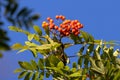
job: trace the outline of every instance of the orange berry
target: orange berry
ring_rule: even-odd
[[[62,16],[61,19],[64,20],[65,20],[65,16]]]
[[[58,31],[61,32],[62,30],[62,28],[58,28]]]
[[[82,24],[78,23],[75,25],[79,26]]]
[[[54,28],[54,24],[50,24],[49,28],[50,26],[50,29],[52,29]]]
[[[79,21],[78,20],[74,20],[74,23],[78,23]]]
[[[81,28],[83,28],[83,24],[81,24]]]
[[[74,25],[71,26],[73,30],[75,27]]]
[[[72,33],[75,33],[77,31],[74,29],[72,29]]]
[[[56,19],[59,19],[59,17],[60,16],[56,15]]]
[[[59,18],[62,19],[62,15],[59,15]]]
[[[67,28],[67,31],[69,31],[71,27],[69,25]]]
[[[75,32],[74,35],[77,36],[78,36],[79,32]]]
[[[57,30],[58,30],[58,26],[53,27]]]
[[[65,28],[66,28],[66,25],[63,25],[60,27]]]
[[[69,32],[66,32],[65,35],[68,36],[69,34]]]
[[[50,21],[51,19],[52,18],[48,17],[47,20]]]
[[[50,19],[50,23],[53,23],[54,22],[53,19]]]

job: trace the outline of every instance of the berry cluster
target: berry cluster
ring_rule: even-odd
[[[52,18],[48,17],[47,20],[49,22],[44,21],[42,24],[43,29],[44,28],[49,27],[50,31],[54,30],[59,32],[61,36],[69,36],[71,33],[75,35],[76,36],[78,36],[80,34],[80,30],[79,29],[83,28],[83,25],[77,20],[69,20],[65,19],[65,16],[61,15],[56,15],[56,19],[59,20],[59,19],[63,21],[62,22],[59,26],[55,25],[54,20]]]

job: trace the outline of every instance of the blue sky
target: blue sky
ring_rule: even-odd
[[[119,38],[120,30],[120,0],[46,0],[48,1],[44,0],[20,0],[20,5],[21,7],[26,6],[34,10],[35,13],[39,13],[41,16],[40,20],[39,20],[36,22],[35,23],[36,25],[41,26],[41,22],[44,20],[49,16],[54,18],[55,15],[60,14],[65,15],[67,19],[78,19],[83,25],[84,23],[84,27],[85,28],[81,29],[91,34],[97,39],[108,40],[106,41],[113,40],[120,41],[120,36]],[[18,80],[17,78],[17,74],[15,74],[13,73],[14,69],[18,68],[19,66],[17,62],[20,60],[23,61],[30,61],[31,59],[35,59],[31,56],[33,55],[27,51],[23,53],[19,54],[16,54],[16,51],[12,51],[14,50],[10,51],[4,52],[4,56],[1,60],[0,58],[0,80]],[[8,36],[10,36],[11,40],[9,43],[9,45],[11,45],[17,42],[24,43],[27,39],[28,38],[24,35],[20,33],[16,33],[8,30],[8,26],[12,25],[8,23],[6,23],[5,28],[8,32]],[[31,32],[34,30],[30,29]]]

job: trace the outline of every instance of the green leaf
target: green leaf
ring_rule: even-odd
[[[28,71],[24,71],[20,73],[18,77],[18,79],[20,79],[26,76],[27,72]]]
[[[35,46],[40,46],[34,43],[29,41],[25,41],[25,44],[28,46],[34,47]]]
[[[37,50],[33,48],[29,48],[29,49],[32,53],[34,57],[37,57]]]
[[[32,80],[38,80],[39,74],[39,72],[35,72],[33,75]]]
[[[43,80],[44,78],[44,72],[41,72],[39,75],[39,80]]]
[[[27,31],[26,31],[14,26],[10,26],[9,29],[13,31],[24,33],[24,34],[28,35],[31,34]]]
[[[38,71],[39,70],[38,67],[37,63],[33,60],[31,60],[31,64],[33,69]]]
[[[80,70],[76,72],[73,72],[75,73],[68,75],[71,77],[80,77],[81,75],[81,71]]]
[[[51,44],[55,42],[47,35],[45,36],[44,36]]]
[[[22,62],[20,61],[18,62],[21,68],[28,70],[33,70],[32,65],[31,64],[27,62]]]
[[[64,63],[61,61],[57,64],[57,68],[63,69],[62,68],[64,67]]]
[[[19,69],[14,70],[14,73],[18,73],[23,71],[23,69],[21,68],[17,68]]]
[[[81,34],[85,41],[88,42],[89,40],[89,34],[83,31],[81,31]]]
[[[66,43],[62,45],[64,45],[64,48],[70,48],[68,47],[72,46],[74,45],[70,43]]]
[[[31,76],[32,78],[33,72],[28,72],[24,79],[25,80],[30,80]]]
[[[44,70],[44,63],[43,59],[39,59],[38,63],[38,67],[42,70]]]
[[[34,38],[35,34],[29,34],[28,37],[29,42],[30,41]]]
[[[50,72],[47,71],[46,74],[46,78],[49,78],[50,76]]]
[[[12,49],[17,50],[22,48],[23,47],[22,44],[18,43],[14,44],[12,47]]]
[[[72,64],[73,68],[77,68],[77,66],[76,62],[72,62],[74,63]]]
[[[31,20],[35,20],[39,19],[40,16],[37,14],[33,15],[31,18],[33,19]]]
[[[49,62],[50,60],[50,65],[53,66],[57,66],[57,64],[61,61],[54,55],[50,55],[48,58]]]
[[[27,49],[22,49],[18,51],[17,54],[25,51],[25,50],[29,50]]]
[[[36,25],[33,26],[33,27],[36,33],[38,33],[39,36],[42,36],[42,32],[40,28]]]

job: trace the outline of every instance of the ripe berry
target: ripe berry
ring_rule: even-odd
[[[52,18],[48,17],[47,20],[50,21],[51,19]]]
[[[59,17],[60,16],[56,15],[56,19],[59,19]]]
[[[53,27],[57,30],[58,30],[58,26]]]
[[[61,32],[62,30],[62,28],[58,28],[58,31]]]

